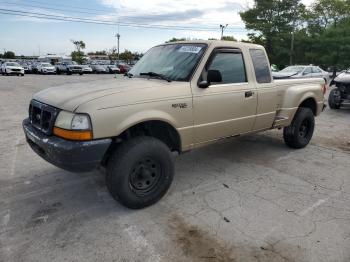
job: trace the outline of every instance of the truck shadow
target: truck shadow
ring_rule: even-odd
[[[127,214],[134,211],[126,209],[116,202],[109,194],[105,185],[103,170],[86,173],[71,173],[54,167],[41,161],[27,169],[20,166],[25,160],[32,158],[33,153],[25,150],[24,155],[19,157],[16,172],[22,172],[23,176],[10,180],[0,181],[0,202],[2,210],[9,209],[15,213],[20,211],[20,216],[28,218],[17,222],[24,228],[35,228],[59,218],[61,214],[65,216],[86,214],[85,219],[93,219],[113,213]],[[214,161],[225,161],[234,165],[244,162],[251,162],[268,164],[273,159],[290,151],[283,143],[280,138],[262,134],[229,139],[176,157],[177,174],[186,185],[186,179],[192,180],[201,176],[201,172],[191,172],[191,178],[180,173],[194,165],[201,164],[204,169]]]
[[[20,151],[15,171],[22,175],[15,179],[0,181],[0,212],[10,211],[11,219],[8,225],[0,231],[0,234],[12,235],[22,239],[28,239],[19,250],[18,256],[33,245],[30,240],[36,235],[45,234],[54,244],[62,248],[79,239],[79,227],[94,220],[102,220],[112,216],[115,220],[121,217],[151,213],[152,208],[139,211],[129,210],[117,203],[109,194],[104,182],[104,172],[98,171],[87,173],[70,173],[54,167],[40,160],[27,168],[24,163],[33,157],[33,152],[26,148]],[[280,137],[263,134],[228,139],[177,157],[177,173],[175,177],[175,184],[170,191],[183,190],[179,183],[191,186],[194,181],[202,179],[203,172],[214,172],[216,176],[220,176],[220,170],[209,168],[213,162],[225,161],[226,165],[238,165],[242,162],[258,162],[267,165],[275,158],[291,151],[283,143]],[[167,201],[167,195],[157,206],[171,210],[171,201]],[[197,169],[191,171],[191,166],[200,165]],[[168,193],[169,198],[173,197]],[[168,216],[165,211],[164,216]],[[269,253],[265,249],[264,253]]]

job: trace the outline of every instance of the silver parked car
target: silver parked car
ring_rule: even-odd
[[[328,85],[330,81],[329,73],[321,69],[320,67],[311,65],[307,66],[301,65],[295,65],[293,66],[289,66],[278,72],[273,72],[272,74],[274,79],[278,79],[299,78],[323,78],[326,82]]]

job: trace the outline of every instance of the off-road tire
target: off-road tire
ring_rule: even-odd
[[[328,103],[330,108],[333,109],[338,109],[340,108],[340,104],[337,104],[335,101],[335,97],[337,92],[341,92],[337,89],[332,89],[330,92],[328,99]]]
[[[140,136],[126,141],[119,145],[112,153],[107,164],[106,185],[113,198],[125,206],[132,209],[140,209],[151,205],[155,203],[163,197],[169,188],[172,182],[174,174],[174,164],[172,155],[170,150],[166,144],[156,138],[144,136]]]
[[[287,146],[297,149],[304,148],[310,141],[312,137],[314,129],[315,123],[314,116],[312,110],[308,108],[300,107],[297,111],[290,126],[284,128],[283,133],[284,140]]]

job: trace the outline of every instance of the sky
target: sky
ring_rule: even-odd
[[[197,39],[220,38],[220,32],[219,24],[227,25],[224,35],[233,36],[239,40],[247,38],[247,32],[238,12],[245,10],[253,5],[253,0],[217,0],[213,1],[201,0],[110,0],[62,0],[58,1],[48,0],[0,0],[0,54],[7,50],[13,51],[18,55],[70,54],[74,47],[70,40],[83,40],[86,45],[86,51],[108,50],[116,46],[116,34],[120,33],[120,51],[128,50],[140,52],[144,52],[153,46],[165,42],[173,37]],[[42,14],[64,17],[77,17],[97,21],[104,24],[97,24],[59,21],[34,17],[28,17],[15,15],[1,14],[11,12],[7,10],[15,10],[27,15]],[[309,5],[312,0],[303,0],[304,4]]]

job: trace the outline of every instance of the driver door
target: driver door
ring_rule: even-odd
[[[240,134],[251,131],[256,117],[257,101],[257,96],[256,87],[252,81],[248,81],[244,56],[241,50],[234,48],[226,48],[224,49],[214,49],[202,74],[202,80],[206,79],[208,70],[214,70],[220,72],[221,76],[221,82],[212,83],[206,88],[201,88],[197,86],[193,88],[194,124],[194,128],[195,144],[199,144],[222,138]]]

